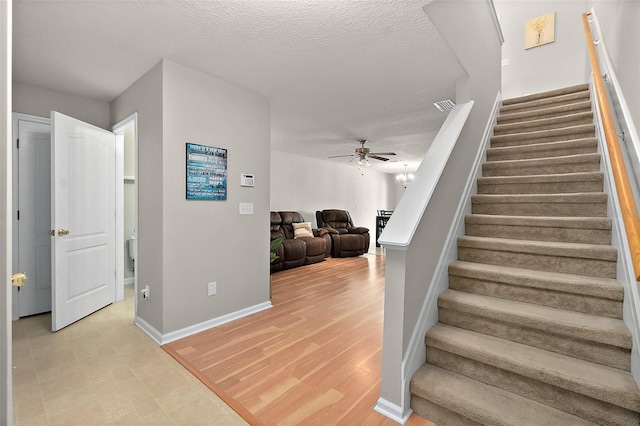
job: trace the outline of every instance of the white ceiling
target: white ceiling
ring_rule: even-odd
[[[245,87],[272,98],[272,149],[346,164],[350,158],[327,160],[328,156],[350,154],[359,146],[358,139],[368,139],[367,145],[373,152],[392,151],[398,154],[386,163],[372,160],[372,168],[391,173],[402,171],[405,163],[414,171],[446,116],[432,106],[435,101],[455,98],[455,81],[465,73],[421,8],[428,0],[205,0],[200,1],[96,0],[14,0],[14,80],[110,102],[162,58],[167,58]]]

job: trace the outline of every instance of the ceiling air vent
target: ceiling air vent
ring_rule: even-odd
[[[455,105],[455,103],[451,100],[445,100],[441,101],[438,101],[433,104],[439,111],[443,112],[447,112],[452,110]]]

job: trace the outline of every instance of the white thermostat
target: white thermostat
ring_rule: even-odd
[[[254,175],[252,174],[243,173],[242,175],[241,173],[241,186],[249,187],[253,187],[254,185]]]

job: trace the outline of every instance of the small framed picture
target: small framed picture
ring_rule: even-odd
[[[227,200],[227,149],[189,143],[186,143],[186,200]]]
[[[526,22],[525,29],[525,50],[554,42],[555,36],[555,14],[554,12],[531,19]]]

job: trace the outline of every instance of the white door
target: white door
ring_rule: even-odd
[[[112,133],[56,112],[51,113],[52,180],[51,193],[51,221],[54,234],[52,238],[52,330],[56,331],[115,301],[115,137]]]
[[[17,315],[21,317],[51,311],[51,238],[49,234],[51,219],[50,207],[51,203],[50,190],[51,183],[50,128],[48,124],[22,120],[18,120],[18,211],[18,271],[26,272],[29,284],[18,288]]]

